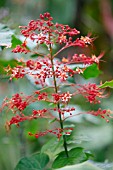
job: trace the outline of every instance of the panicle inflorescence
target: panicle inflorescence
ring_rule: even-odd
[[[68,113],[71,117],[73,112],[77,109],[69,106],[69,103],[74,96],[81,94],[89,103],[97,104],[101,102],[100,99],[105,97],[104,91],[100,89],[98,85],[89,83],[84,85],[76,84],[68,82],[69,78],[77,74],[82,74],[88,65],[90,65],[94,63],[99,64],[99,61],[103,55],[102,52],[97,58],[94,54],[90,56],[82,53],[76,53],[71,56],[63,56],[61,60],[55,58],[62,52],[62,51],[70,47],[79,47],[86,48],[93,43],[95,38],[91,38],[90,35],[75,38],[75,36],[79,36],[80,32],[74,28],[71,28],[67,25],[57,23],[53,24],[53,19],[48,12],[40,15],[40,19],[35,20],[31,20],[27,26],[20,26],[21,30],[21,33],[25,38],[24,42],[20,45],[18,45],[11,51],[14,53],[28,53],[37,55],[37,59],[22,60],[17,66],[12,68],[9,66],[5,69],[10,76],[10,81],[14,78],[18,79],[23,77],[27,75],[32,76],[36,85],[42,85],[42,89],[35,91],[32,95],[28,96],[21,94],[16,94],[11,97],[13,98],[6,98],[2,105],[2,110],[5,106],[15,114],[7,124],[9,127],[13,124],[19,125],[19,123],[27,120],[31,120],[40,118],[44,118],[55,119],[60,122],[61,128],[56,128],[52,130],[48,130],[34,134],[30,133],[28,134],[37,138],[45,135],[49,133],[54,134],[59,138],[63,135],[69,135],[72,128],[63,128],[63,123],[66,118],[64,113]],[[46,101],[54,106],[54,107],[39,109],[33,109],[32,113],[26,116],[23,111],[25,110],[27,106],[35,102],[41,102]],[[34,50],[36,49],[31,50],[27,47],[27,43],[28,39],[37,44],[37,48],[44,44],[47,48],[47,54],[43,54]],[[92,111],[86,112],[95,116],[99,116],[103,118],[110,117],[111,112],[106,110],[100,109],[96,111]],[[55,53],[53,53],[53,44],[60,44],[61,48]],[[78,66],[74,69],[72,69],[71,64],[83,64],[84,67],[80,68]],[[73,91],[69,87],[67,91],[64,88],[63,92],[61,88],[66,86],[72,87]],[[51,88],[51,91],[47,92],[45,90]],[[59,116],[53,114],[55,111]],[[50,85],[48,85],[48,81],[51,81]],[[79,113],[74,115],[74,116],[78,115]]]

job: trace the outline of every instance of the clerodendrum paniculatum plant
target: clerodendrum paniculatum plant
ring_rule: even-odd
[[[11,52],[16,53],[34,54],[38,58],[26,60],[18,60],[18,65],[12,69],[9,65],[6,69],[7,72],[10,76],[10,81],[14,78],[18,79],[23,77],[29,75],[33,77],[36,85],[40,85],[43,87],[38,90],[34,91],[34,93],[28,96],[22,93],[20,94],[14,94],[11,99],[5,97],[2,107],[6,107],[14,113],[14,116],[7,123],[7,127],[10,128],[14,124],[18,126],[20,122],[27,121],[35,120],[40,118],[49,119],[59,122],[59,126],[54,129],[45,129],[45,131],[33,133],[29,132],[29,135],[38,138],[45,135],[49,133],[55,135],[60,141],[62,138],[63,142],[64,152],[59,156],[67,158],[65,163],[59,167],[76,163],[74,159],[74,149],[69,150],[67,147],[67,138],[71,133],[73,129],[72,127],[65,127],[65,120],[70,117],[79,115],[80,114],[84,114],[84,112],[74,114],[76,107],[70,107],[69,102],[74,96],[81,95],[85,98],[92,104],[96,104],[100,103],[100,99],[105,97],[104,90],[94,83],[83,84],[79,84],[71,83],[69,80],[70,77],[73,77],[78,74],[83,74],[87,66],[94,64],[99,65],[99,61],[103,55],[103,52],[98,56],[93,55],[89,56],[82,53],[77,53],[72,56],[64,56],[60,59],[58,59],[59,54],[66,49],[72,47],[87,48],[93,44],[94,38],[90,38],[88,35],[84,37],[83,36],[79,37],[80,32],[74,28],[71,28],[67,25],[60,24],[56,23],[54,25],[53,20],[49,13],[45,13],[40,15],[40,19],[35,20],[31,20],[27,26],[20,26],[21,30],[21,33],[25,38],[24,42],[20,45],[17,45]],[[50,108],[44,108],[40,110],[32,110],[32,112],[27,115],[23,112],[29,104],[40,102],[38,101],[46,101],[50,104]],[[86,114],[90,114],[95,116],[99,116],[109,122],[108,118],[111,116],[111,111],[107,110],[103,110],[99,108],[97,111],[90,110]],[[29,39],[37,44],[37,49],[42,45],[45,45],[47,48],[47,54],[40,53],[36,50],[30,50],[27,45]],[[83,64],[84,68],[76,67],[72,69],[71,64]],[[55,53],[54,46],[59,45],[60,49]],[[72,158],[72,160],[70,162],[68,158]],[[79,161],[81,162],[87,159],[84,159]],[[48,86],[48,81],[50,82]],[[68,112],[68,116],[66,116]]]

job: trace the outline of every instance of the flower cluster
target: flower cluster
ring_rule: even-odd
[[[100,100],[97,99],[102,98],[103,98],[107,95],[103,95],[103,90],[100,89],[97,85],[93,83],[94,84],[89,83],[89,84],[80,85],[79,84],[80,88],[78,88],[79,93],[83,95],[90,103],[95,103],[93,104],[100,103]]]
[[[51,44],[51,45],[55,43],[55,42],[61,44],[67,44],[72,43],[72,37],[80,33],[80,32],[75,29],[70,28],[68,25],[58,24],[59,23],[54,24],[52,21],[53,19],[48,12],[43,15],[41,13],[40,18],[41,19],[35,20],[31,20],[28,26],[23,26],[19,27],[22,28],[21,32],[26,38],[30,38],[33,41],[35,41],[40,44],[46,43],[47,45]],[[37,29],[38,33],[37,35],[36,31]],[[49,34],[49,39],[48,37]],[[52,36],[52,40],[51,38]]]
[[[15,49],[12,50],[12,52],[17,53],[23,53],[27,54],[27,53],[31,51],[29,50],[25,47],[22,46],[24,45],[19,46],[21,45],[17,45]]]
[[[113,118],[112,114],[113,114],[111,110],[105,110],[107,109],[102,110],[100,107],[97,111],[90,111],[87,113],[95,116],[99,116],[104,119],[107,121],[105,122],[109,122],[109,120],[105,117],[112,118]]]
[[[74,54],[71,59],[69,59],[63,58],[62,61],[64,63],[70,64],[75,63],[77,64],[80,63],[87,65],[92,65],[90,64],[97,63],[98,64],[100,59],[103,57],[104,53],[102,53],[97,57],[94,55],[90,56],[92,57],[87,56],[84,54]]]
[[[32,101],[31,100],[31,96],[27,96],[21,95],[17,93],[18,94],[14,94],[11,99],[7,98],[5,98],[3,103],[3,107],[7,107],[10,111],[11,109],[13,113],[16,113],[18,111],[22,112]]]
[[[60,93],[52,94],[53,97],[53,101],[54,103],[58,103],[59,101],[64,103],[68,103],[72,95],[73,94],[68,93],[70,92],[64,92],[66,93],[58,94]]]
[[[38,132],[40,133],[32,134],[30,131],[29,134],[31,136],[36,136],[34,137],[38,138],[45,135],[49,133],[56,135],[59,140],[61,136],[65,134],[66,135],[70,135],[72,130],[74,129],[72,128],[68,128],[60,129],[62,128],[58,128],[51,130],[47,130],[43,132]]]
[[[65,113],[69,113],[70,116],[72,116],[72,112],[77,108],[68,107],[70,101],[73,96],[80,94],[87,99],[88,102],[96,104],[100,103],[101,98],[105,97],[104,92],[95,84],[88,83],[90,84],[78,85],[70,82],[67,80],[77,74],[83,74],[84,70],[86,69],[86,65],[90,65],[94,63],[98,64],[103,54],[102,52],[97,58],[95,55],[87,56],[86,54],[78,53],[68,57],[63,56],[61,60],[57,58],[59,54],[64,50],[70,47],[78,47],[86,48],[92,44],[95,38],[92,38],[88,35],[84,37],[76,38],[76,35],[80,35],[80,32],[74,28],[71,28],[67,25],[53,23],[53,19],[48,12],[40,15],[40,19],[35,20],[31,20],[27,26],[20,26],[21,29],[21,33],[25,38],[24,42],[20,45],[18,45],[11,51],[14,53],[28,53],[37,55],[37,59],[31,59],[23,61],[14,68],[8,67],[5,69],[10,76],[10,81],[14,78],[22,78],[27,75],[32,76],[36,85],[42,85],[42,89],[35,91],[32,95],[28,96],[17,94],[13,95],[11,99],[6,98],[3,103],[2,110],[5,106],[15,114],[7,124],[9,127],[13,124],[19,125],[19,123],[28,120],[43,118],[56,119],[60,124],[61,128],[57,128],[52,130],[45,130],[45,132],[41,132],[34,134],[30,133],[28,134],[37,138],[45,135],[49,133],[54,134],[59,138],[65,135],[69,135],[71,129],[62,127],[65,120]],[[30,104],[34,102],[41,102],[46,101],[54,106],[54,108],[45,108],[37,110],[35,108],[29,115],[25,115],[23,111]],[[27,44],[27,39],[29,39],[37,44],[37,47],[45,44],[48,50],[46,55],[38,52],[38,51],[28,49]],[[106,116],[110,117],[111,112],[104,110],[100,109],[96,111],[91,111],[87,113],[95,116],[99,116],[106,119]],[[61,48],[54,54],[53,47],[54,44],[60,44]],[[83,64],[83,68],[76,67],[76,69],[73,69],[69,66],[72,64]],[[51,85],[49,86],[47,82],[49,80]],[[65,86],[69,86],[67,92]],[[45,91],[49,88],[49,92]],[[54,112],[58,115],[53,114]],[[62,92],[62,87],[64,88]]]

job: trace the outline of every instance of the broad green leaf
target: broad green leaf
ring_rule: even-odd
[[[25,157],[20,160],[15,169],[16,170],[44,170],[44,169],[48,163],[49,162],[49,158],[48,155],[47,155],[43,153],[38,153],[36,154],[35,154],[29,157]]]
[[[87,156],[84,151],[84,149],[80,147],[75,147],[77,148],[74,148],[69,151],[68,150],[69,157],[66,156],[65,151],[59,153],[59,154],[55,160],[54,161],[52,167],[55,169],[63,167],[67,165],[72,165],[77,164],[83,162],[87,160]]]
[[[18,45],[21,45],[22,43],[22,41],[16,37],[14,36],[16,35],[12,35],[12,38],[11,43],[12,43],[11,47],[14,48]]]
[[[103,84],[100,86],[98,87],[103,88],[104,88],[108,87],[113,88],[113,80],[109,81],[107,81]]]
[[[95,64],[90,65],[92,66],[87,67],[83,73],[83,77],[86,79],[97,77],[103,72],[101,71],[100,71],[97,65],[98,64],[93,63]]]
[[[9,29],[8,27],[3,24],[0,23],[0,46],[11,47],[11,37],[14,33],[14,31]]]
[[[53,157],[61,151],[61,146],[62,148],[63,142],[61,138],[60,141],[55,137],[57,136],[53,137],[52,138],[52,139],[47,142],[47,143],[42,146],[41,150],[42,154],[43,152],[48,154],[50,156],[48,157],[55,158]]]
[[[68,166],[58,169],[59,170],[104,170],[98,167],[94,164],[89,162],[83,162],[85,163],[81,163],[76,165]]]

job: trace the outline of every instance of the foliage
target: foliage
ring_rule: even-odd
[[[66,157],[65,152],[66,151],[60,152],[60,153],[54,161],[52,166],[54,169],[63,167],[67,165],[71,165],[75,164],[80,163],[87,160],[88,158],[87,159],[87,154],[85,154],[85,151],[84,153],[83,148],[77,147],[78,148],[74,148],[69,151],[68,150],[69,157]]]
[[[113,88],[113,80],[109,81],[107,81],[103,84],[99,87],[101,88],[105,88],[108,87]]]
[[[99,69],[97,65],[98,64],[93,63],[95,64],[90,65],[92,66],[87,67],[83,73],[83,77],[86,79],[88,79],[94,77],[98,77],[100,73],[101,74],[102,73]]]
[[[47,155],[43,153],[38,154],[40,153],[36,154],[35,154],[29,157],[30,158],[25,157],[20,160],[15,169],[16,170],[39,170],[37,169],[42,170],[46,167],[46,166],[49,161],[49,159],[48,155]]]

